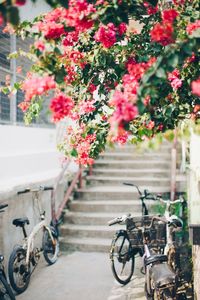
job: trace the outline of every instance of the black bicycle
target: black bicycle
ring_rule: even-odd
[[[0,256],[0,300],[15,300],[15,297],[8,283],[5,272],[4,267],[3,260],[4,262],[4,257],[1,253]],[[8,204],[3,204],[1,205],[0,206],[0,213],[4,212],[4,208],[8,207]]]
[[[111,226],[115,224],[126,224],[126,230],[117,230],[113,238],[111,246],[110,253],[111,266],[113,274],[115,278],[119,283],[124,285],[128,283],[133,275],[135,263],[135,255],[139,253],[143,257],[143,242],[139,242],[138,237],[136,242],[133,239],[133,229],[137,227],[139,222],[140,227],[146,225],[144,224],[149,224],[150,220],[148,209],[145,203],[145,200],[155,200],[153,195],[146,190],[142,193],[137,186],[131,183],[125,183],[123,184],[133,186],[137,188],[142,205],[142,217],[133,218],[129,213],[129,215],[125,215],[121,217],[116,218],[108,222],[108,225]]]

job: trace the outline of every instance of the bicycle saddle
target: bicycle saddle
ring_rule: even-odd
[[[176,274],[172,271],[167,263],[160,263],[162,264],[157,264],[153,265],[151,269],[150,270],[151,277],[153,280],[156,286],[156,288],[160,288],[166,285],[173,283],[173,284],[176,282],[177,278]]]
[[[23,227],[26,223],[27,225],[30,224],[29,219],[26,217],[23,218],[18,218],[13,220],[12,224],[16,226],[16,227],[20,226],[18,227]]]
[[[167,262],[168,259],[166,255],[160,254],[156,255],[158,254],[154,255],[152,255],[149,257],[145,259],[145,264],[146,266],[150,264],[153,264],[157,262],[161,263],[162,262]]]

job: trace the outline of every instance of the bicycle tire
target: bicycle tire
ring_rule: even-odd
[[[18,294],[23,293],[27,288],[29,284],[30,280],[31,273],[30,272],[30,264],[27,271],[27,267],[25,263],[26,257],[26,250],[21,247],[22,246],[18,246],[13,249],[13,250],[10,256],[8,266],[8,273],[11,286],[16,292]],[[19,282],[16,280],[19,279]]]
[[[15,300],[15,297],[6,279],[3,275],[4,274],[0,274],[0,299],[3,300]]]
[[[133,253],[128,235],[124,231],[120,231],[122,232],[117,233],[113,239],[112,241],[110,254],[111,264],[111,268],[114,276],[117,281],[121,284],[125,285],[130,281],[134,271],[135,261],[135,257]],[[117,261],[122,264],[123,270],[121,271],[124,271],[125,264],[130,261],[130,269],[127,275],[123,277],[119,275],[117,269],[116,265]],[[121,245],[120,245],[119,249],[117,249],[117,245],[116,247],[118,240]],[[122,242],[120,242],[120,238],[122,238]],[[126,241],[126,245],[124,248],[125,243]],[[115,261],[115,257],[117,258]],[[125,263],[124,265],[123,267],[123,263]],[[125,248],[128,247],[128,249]]]
[[[55,244],[55,246],[52,242],[52,239],[51,239],[48,229],[44,230],[42,243],[43,247],[43,254],[46,261],[49,265],[50,265],[54,264],[57,260],[58,258],[59,248],[59,244],[58,237],[53,236],[53,237]]]

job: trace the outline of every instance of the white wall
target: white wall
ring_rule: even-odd
[[[0,125],[0,191],[4,191],[12,189],[18,185],[26,185],[32,182],[49,179],[57,176],[61,169],[61,165],[62,155],[57,151],[56,144],[56,129],[21,127],[23,126],[16,126]]]
[[[27,1],[26,5],[22,6],[19,8],[20,14],[20,20],[22,21],[26,20],[31,21],[37,16],[41,14],[42,14],[46,13],[52,9],[44,0],[37,0],[36,3],[31,2],[33,1],[28,0]]]

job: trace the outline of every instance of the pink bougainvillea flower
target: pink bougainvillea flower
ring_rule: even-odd
[[[79,110],[79,114],[82,115],[90,113],[94,111],[95,109],[95,105],[94,107],[95,100],[89,100],[91,101],[87,100],[89,101],[81,101],[78,106]]]
[[[150,129],[151,131],[155,126],[155,122],[151,120],[150,120],[148,124],[147,123],[146,128]]]
[[[200,20],[198,20],[193,23],[188,24],[186,30],[189,35],[190,35],[196,30],[200,28]]]
[[[69,115],[74,106],[74,103],[72,99],[64,94],[60,92],[60,93],[55,96],[55,97],[51,99],[50,108],[53,114],[53,121],[56,122],[60,120]]]
[[[43,41],[39,40],[35,42],[34,45],[35,48],[42,52],[45,50],[45,45]]]
[[[169,73],[168,74],[168,80],[169,80],[171,85],[174,90],[176,90],[182,86],[182,80],[180,78],[180,73],[178,69],[175,69],[173,72]]]
[[[119,145],[123,145],[127,142],[129,135],[127,131],[126,131],[121,127],[119,127],[118,130],[117,134],[114,136],[112,136],[110,140],[112,141],[110,142],[121,144]]]
[[[163,23],[157,23],[153,28],[150,33],[152,41],[157,42],[165,46],[174,42],[173,34],[174,30],[171,22],[165,22]]]
[[[70,32],[66,33],[65,37],[63,41],[63,45],[66,46],[73,46],[78,40],[78,32],[76,31],[72,31],[74,32]]]
[[[173,22],[179,14],[178,13],[175,9],[167,9],[169,10],[164,10],[162,13],[162,18],[164,22],[168,22],[173,23]]]
[[[52,76],[38,77],[32,77],[30,74],[30,78],[28,78],[23,82],[22,89],[25,93],[25,101],[30,101],[34,96],[38,96],[43,94],[50,90],[55,88],[56,86],[56,84],[53,77]]]
[[[192,93],[200,97],[200,78],[196,80],[191,83],[191,85]]]
[[[19,102],[18,107],[24,112],[29,108],[30,104],[30,102],[24,101],[20,103]]]
[[[103,47],[108,48],[112,47],[116,42],[116,28],[113,23],[110,23],[106,26],[101,25],[96,33],[94,37],[96,41],[102,43]]]

